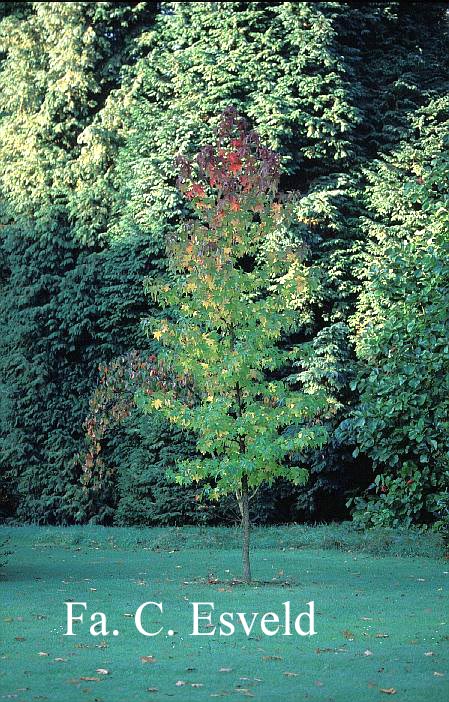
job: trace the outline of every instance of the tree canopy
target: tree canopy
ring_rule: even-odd
[[[133,493],[147,506],[131,518],[137,523],[178,523],[185,520],[221,520],[226,512],[191,503],[196,492],[179,486],[177,506],[169,498],[171,486],[160,467],[184,457],[192,439],[159,416],[144,416],[137,407],[99,442],[105,480],[94,495],[86,489],[83,457],[86,453],[85,420],[102,369],[133,352],[158,355],[163,339],[147,339],[141,321],[145,318],[163,319],[163,312],[146,290],[182,279],[169,268],[164,242],[178,240],[195,209],[176,187],[176,155],[194,154],[211,142],[222,112],[232,105],[280,158],[280,190],[297,192],[288,235],[302,245],[295,264],[315,272],[295,330],[280,339],[279,355],[301,345],[301,352],[289,373],[298,398],[315,393],[328,399],[320,418],[329,438],[323,447],[303,447],[296,465],[311,472],[307,485],[292,487],[281,478],[254,498],[253,518],[275,520],[330,519],[348,515],[347,499],[366,522],[430,521],[447,486],[446,380],[447,376],[447,240],[447,151],[448,39],[446,3],[392,2],[359,3],[315,2],[292,3],[0,2],[0,383],[1,496],[3,514],[50,524],[92,520],[123,523]],[[277,255],[285,244],[284,238],[274,248]]]

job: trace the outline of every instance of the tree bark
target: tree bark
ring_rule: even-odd
[[[242,519],[242,555],[243,577],[244,582],[251,583],[250,550],[250,532],[249,509],[249,499],[248,478],[247,474],[243,474],[241,480],[241,494],[237,496]],[[243,411],[243,405],[241,391],[238,381],[235,388],[237,404],[238,408],[237,413],[239,417],[242,417]],[[239,436],[239,451],[242,456],[246,451],[245,437]]]
[[[249,501],[248,480],[247,475],[243,475],[241,482],[242,487],[241,502],[242,528],[242,554],[243,576],[243,580],[247,583],[251,582],[250,550],[250,533],[249,510]]]

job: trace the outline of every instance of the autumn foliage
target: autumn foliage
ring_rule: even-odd
[[[309,285],[309,274],[302,261],[302,242],[295,240],[289,229],[294,213],[294,198],[276,197],[279,174],[279,156],[261,144],[259,137],[231,107],[222,116],[215,144],[207,146],[191,161],[183,157],[178,158],[180,188],[192,205],[194,213],[177,236],[167,240],[167,255],[172,278],[158,285],[149,287],[149,291],[164,312],[145,321],[148,331],[162,345],[158,358],[174,379],[188,376],[194,399],[193,405],[179,394],[176,383],[139,396],[139,403],[145,412],[159,411],[175,426],[194,432],[198,458],[179,462],[172,477],[180,484],[201,483],[207,496],[215,500],[228,493],[235,493],[241,511],[244,528],[244,577],[250,579],[247,545],[248,535],[248,500],[261,484],[283,477],[297,484],[305,483],[308,470],[295,464],[295,456],[303,449],[323,444],[327,435],[317,416],[323,404],[323,398],[291,388],[282,378],[295,350],[286,348],[286,340],[298,328]]]

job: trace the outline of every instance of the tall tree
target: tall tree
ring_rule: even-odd
[[[313,345],[317,360],[304,381],[327,392],[335,377],[335,402],[328,410],[328,425],[333,437],[327,450],[304,452],[304,463],[311,467],[311,478],[307,486],[290,491],[290,502],[281,500],[286,517],[313,518],[345,514],[345,490],[370,483],[369,458],[351,456],[352,449],[336,430],[357,396],[348,386],[353,375],[350,365],[355,355],[347,326],[362,286],[357,267],[368,237],[362,223],[367,214],[364,169],[382,149],[391,150],[405,132],[408,117],[433,94],[444,91],[445,10],[441,3],[428,3],[426,14],[419,3],[370,3],[363,5],[324,3],[164,3],[153,32],[142,38],[143,54],[101,115],[101,127],[120,123],[124,142],[117,159],[115,171],[117,193],[111,231],[123,234],[143,229],[154,233],[162,249],[165,236],[175,232],[188,209],[174,187],[173,156],[209,142],[221,109],[230,102],[248,116],[270,146],[281,154],[281,186],[301,190],[298,208],[299,225],[312,262],[321,269],[321,283],[309,297],[310,314],[297,336]],[[107,136],[98,128],[85,152],[86,164],[95,160],[96,149],[107,148]],[[82,205],[88,212],[90,192],[95,192],[95,182],[86,177]]]
[[[77,173],[74,165],[82,156],[83,135],[113,89],[119,85],[124,64],[137,60],[136,42],[140,33],[151,25],[157,6],[145,3],[11,3],[0,24],[1,57],[0,68],[0,146],[2,295],[0,304],[2,396],[0,410],[2,455],[1,464],[10,497],[17,487],[20,516],[38,521],[66,522],[83,516],[80,471],[73,457],[84,445],[83,420],[95,381],[97,363],[139,343],[138,322],[144,303],[143,291],[134,283],[148,272],[148,243],[135,237],[107,248],[103,235],[107,217],[99,198],[87,216],[89,224],[75,222],[70,202],[77,187]],[[120,300],[112,326],[107,300],[115,296]],[[100,159],[103,175],[107,181],[107,159]],[[105,504],[100,513],[110,518],[111,504]]]
[[[281,476],[297,484],[305,483],[307,471],[287,459],[306,447],[323,445],[327,434],[317,416],[322,403],[319,395],[302,393],[292,389],[275,374],[286,365],[291,354],[278,346],[282,336],[291,334],[297,327],[307,288],[306,272],[300,260],[301,244],[285,235],[284,245],[276,239],[285,228],[289,206],[275,200],[279,163],[278,155],[261,144],[259,137],[230,107],[222,116],[217,143],[201,150],[193,164],[181,159],[180,187],[193,204],[197,215],[167,245],[168,262],[174,274],[172,282],[150,289],[167,312],[166,318],[147,320],[153,335],[161,343],[160,362],[178,382],[166,384],[142,395],[141,403],[147,411],[159,410],[172,424],[191,430],[196,436],[197,458],[176,463],[176,479],[182,484],[207,480],[212,483],[206,491],[213,499],[232,492],[236,494],[242,518],[243,540],[243,578],[248,583],[251,579],[249,552],[249,501],[251,492]]]
[[[449,169],[448,147],[449,101],[448,96],[431,101],[417,113],[412,123],[409,138],[388,158],[378,163],[370,176],[369,199],[372,217],[365,223],[371,239],[364,263],[364,285],[356,315],[352,321],[360,366],[354,384],[360,392],[360,399],[351,418],[344,422],[342,429],[349,432],[357,453],[365,453],[372,459],[375,471],[374,484],[364,499],[356,498],[356,518],[366,523],[393,525],[428,520],[434,512],[438,494],[448,489],[447,459],[449,454],[448,432],[449,330],[449,251],[447,193]]]

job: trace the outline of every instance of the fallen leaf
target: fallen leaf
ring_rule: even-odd
[[[396,694],[396,689],[394,688],[380,688],[380,692],[387,694],[392,695]]]
[[[353,640],[354,639],[354,635],[351,631],[347,630],[344,630],[342,633],[344,637],[345,638],[349,640]]]
[[[15,637],[16,642],[17,641],[20,641],[21,642],[26,640],[26,638],[24,637],[19,636]]]
[[[316,654],[329,653],[334,653],[338,651],[342,652],[346,652],[345,649],[336,649],[328,647],[326,648],[320,648],[318,647],[315,651]]]
[[[156,662],[156,658],[153,656],[141,656],[140,659],[142,663],[152,663]]]
[[[282,657],[270,655],[265,655],[267,656],[262,656],[262,660],[267,661],[283,660]]]

